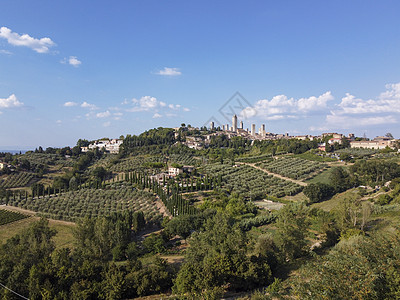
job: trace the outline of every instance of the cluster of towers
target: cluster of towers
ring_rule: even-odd
[[[256,129],[255,124],[251,124],[251,129],[250,133],[249,130],[244,130],[243,125],[243,121],[240,121],[239,128],[238,125],[238,119],[236,113],[232,118],[232,126],[228,126],[230,124],[222,125],[222,130],[224,131],[228,131],[240,133],[247,133],[252,135],[250,136],[256,136]],[[261,136],[266,136],[265,124],[262,124],[261,128],[259,128],[259,132],[257,133]],[[212,129],[216,128],[214,126],[214,122],[210,122],[210,128]]]

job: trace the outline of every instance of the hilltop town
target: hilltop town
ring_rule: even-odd
[[[181,126],[173,128],[177,142],[187,146],[192,149],[199,150],[209,147],[211,141],[213,137],[224,136],[229,139],[240,137],[252,141],[261,141],[285,139],[292,139],[314,141],[318,141],[318,150],[325,151],[331,147],[334,149],[339,145],[346,147],[355,148],[376,149],[378,150],[388,148],[394,149],[398,145],[400,140],[396,139],[390,134],[383,136],[378,136],[372,139],[364,137],[357,137],[352,133],[345,134],[332,132],[323,133],[319,135],[289,135],[289,133],[280,134],[267,132],[265,124],[262,124],[260,128],[256,132],[256,124],[252,123],[250,129],[244,129],[244,122],[240,121],[239,126],[236,113],[232,118],[232,125],[226,124],[216,127],[214,122],[210,122],[209,127],[192,127],[191,125],[181,124]],[[91,142],[88,146],[81,147],[82,152],[86,152],[95,148],[102,149],[110,153],[119,153],[119,147],[123,144],[123,139],[102,139]]]

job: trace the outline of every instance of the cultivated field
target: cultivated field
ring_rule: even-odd
[[[14,173],[9,175],[3,179],[0,179],[0,188],[7,189],[11,188],[24,187],[28,185],[28,183],[36,176],[32,173],[24,172],[17,172],[19,173]]]
[[[226,164],[212,164],[204,167],[205,172],[215,177],[222,176],[222,181],[223,187],[231,192],[235,192],[253,199],[261,199],[269,195],[277,197],[283,197],[287,195],[294,195],[302,191],[302,187],[296,183],[269,175],[262,171],[247,165],[236,165],[234,166]]]
[[[120,212],[126,210],[143,211],[147,220],[151,221],[159,217],[159,213],[154,195],[148,192],[137,190],[132,187],[129,183],[118,183],[110,186],[106,189],[97,189],[87,188],[75,191],[71,191],[60,194],[48,196],[38,198],[10,199],[9,205],[35,211],[48,218],[59,220],[74,221],[85,216],[92,217],[110,214],[114,212]]]
[[[307,160],[295,157],[280,157],[272,161],[261,162],[255,165],[268,171],[290,178],[297,180],[302,180],[310,178],[314,176],[323,170],[327,165],[320,162]]]

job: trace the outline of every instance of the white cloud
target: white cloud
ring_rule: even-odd
[[[98,118],[105,118],[110,116],[111,115],[110,111],[106,110],[108,111],[97,113],[96,116]]]
[[[79,60],[78,60],[76,56],[70,56],[68,60],[68,63],[73,66],[75,67],[79,67],[77,66],[81,65],[82,62]]]
[[[0,50],[0,54],[10,55],[14,54],[13,53],[7,50],[1,49]]]
[[[60,62],[63,64],[67,64],[67,63],[75,67],[78,67],[82,62],[75,56],[71,56],[67,59],[68,58],[63,58]]]
[[[395,124],[399,122],[400,118],[400,83],[395,84],[389,84],[385,86],[386,90],[375,99],[364,100],[348,93],[342,98],[340,103],[334,107],[326,117],[325,123],[322,127],[316,128],[312,127],[312,129],[329,129],[333,128],[348,129],[360,127],[360,126],[365,127],[389,124]]]
[[[12,32],[12,30],[6,27],[0,27],[0,37],[6,39],[7,39],[8,43],[15,46],[25,46],[30,48],[38,53],[47,53],[50,47],[55,46],[55,44],[50,38],[46,37],[38,39],[32,37],[27,34],[18,35],[18,33]]]
[[[370,126],[374,126],[386,124],[392,124],[399,123],[395,116],[390,115],[388,116],[347,116],[341,115],[331,114],[326,116],[326,125],[320,128],[323,129],[337,128],[344,129],[348,129],[357,128],[361,126],[363,127]]]
[[[149,96],[145,96],[139,99],[134,98],[129,102],[133,104],[133,107],[127,110],[128,111],[132,112],[147,111],[157,109],[161,107],[165,107],[167,103],[158,100],[154,97]]]
[[[95,110],[99,108],[95,105],[93,104],[91,104],[89,103],[85,101],[86,102],[83,102],[80,106],[83,108],[87,108],[91,110]]]
[[[285,118],[287,116],[283,115],[275,115],[273,116],[265,118],[268,120],[281,120]]]
[[[148,109],[154,108],[159,105],[160,105],[160,103],[155,97],[145,96],[139,100],[139,104],[141,108]]]
[[[69,64],[74,66],[75,67],[79,66],[81,63],[81,61],[76,58],[78,57],[74,56],[70,56],[69,59]]]
[[[14,93],[7,98],[0,98],[0,108],[16,108],[24,106],[24,103],[20,102],[15,95]]]
[[[163,116],[161,114],[157,113],[155,113],[152,118],[160,118]]]
[[[110,123],[112,122],[108,121],[104,123],[103,124],[104,127],[108,127],[112,124]]]
[[[337,110],[337,113],[348,114],[365,114],[388,113],[400,113],[400,83],[392,84],[386,85],[386,91],[380,94],[378,98],[374,100],[373,99],[367,100],[360,99],[348,93],[343,97],[341,102],[338,106],[341,108]]]
[[[256,115],[265,120],[277,120],[282,119],[285,117],[289,117],[293,118],[294,115],[303,115],[308,113],[321,111],[327,108],[327,103],[334,99],[330,91],[329,91],[317,97],[312,96],[308,98],[301,98],[297,100],[293,98],[289,98],[285,95],[280,95],[274,96],[271,100],[265,99],[257,101],[253,107],[247,107],[240,112],[240,117],[245,118],[250,118],[256,116]]]
[[[121,104],[122,106],[129,105],[128,107],[123,109],[127,112],[153,112],[153,118],[158,118],[161,116],[168,116],[168,111],[182,111],[186,112],[191,110],[190,109],[183,107],[179,104],[168,104],[165,102],[161,101],[154,97],[148,96],[144,96],[139,99],[134,98],[130,100],[125,99]]]
[[[76,106],[79,104],[75,102],[67,101],[69,102],[66,102],[62,105],[65,107],[71,107]]]
[[[302,98],[297,101],[297,105],[300,110],[304,112],[317,111],[328,108],[327,107],[328,100],[329,101],[334,99],[330,91],[329,91],[317,97],[313,96],[312,96],[308,98]]]
[[[115,112],[117,113],[113,113],[113,116],[114,120],[120,120],[123,115],[123,113],[119,112]]]
[[[164,67],[164,69],[158,71],[156,74],[166,76],[178,76],[182,74],[179,68],[174,68]]]

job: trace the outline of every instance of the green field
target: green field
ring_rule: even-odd
[[[322,162],[334,162],[338,160],[333,158],[327,157],[325,157],[308,152],[306,152],[301,154],[296,154],[295,157],[298,157],[303,159],[315,161]]]
[[[67,247],[72,248],[74,243],[74,238],[72,232],[72,228],[76,225],[73,223],[65,222],[61,221],[49,220],[49,224],[50,228],[57,230],[57,235],[53,238],[57,248]],[[29,217],[15,222],[0,226],[0,244],[6,243],[6,240],[11,238],[18,234],[20,234],[26,230],[30,225],[40,219],[37,217]]]
[[[328,200],[317,203],[312,204],[311,207],[313,207],[328,211],[334,210],[341,203],[343,199],[347,198],[356,199],[360,199],[361,197],[358,193],[358,189],[350,189],[350,190],[337,194],[330,199]]]
[[[330,183],[330,177],[332,170],[332,168],[328,168],[322,172],[318,174],[314,177],[305,181],[308,183],[316,183],[318,182],[328,184]]]

